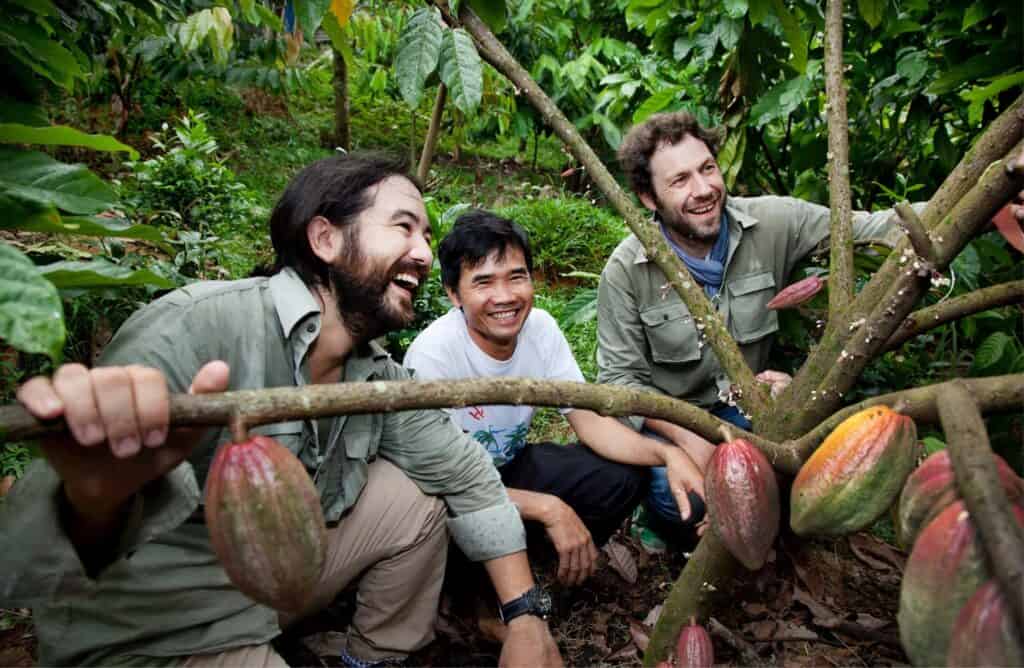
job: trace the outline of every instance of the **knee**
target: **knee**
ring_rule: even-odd
[[[607,490],[607,503],[612,509],[627,506],[630,511],[639,501],[647,488],[649,479],[649,473],[648,468],[610,462],[602,470],[602,488]]]

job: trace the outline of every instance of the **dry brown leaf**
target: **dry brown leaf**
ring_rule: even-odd
[[[891,546],[886,543],[866,534],[859,533],[849,536],[848,542],[855,556],[869,566],[878,570],[896,570],[902,573],[906,560],[905,556]]]
[[[743,605],[744,610],[750,617],[758,617],[767,614],[769,611],[768,607],[761,603],[748,602]]]
[[[3,498],[10,490],[12,488],[16,478],[12,475],[7,475],[0,478],[0,498]]]
[[[609,654],[611,651],[607,644],[607,637],[602,634],[594,634],[589,637],[590,644],[594,646],[595,650],[599,652],[603,655]]]
[[[744,626],[745,632],[751,635],[758,640],[768,640],[774,636],[777,623],[775,620],[763,620],[750,623]]]
[[[657,623],[663,608],[663,604],[658,604],[651,609],[642,623],[649,628],[653,628]]]
[[[818,634],[804,626],[790,622],[785,622],[780,625],[774,637],[779,639],[798,640],[814,640],[818,639]]]
[[[835,628],[843,621],[835,612],[825,605],[816,600],[808,593],[802,590],[798,587],[794,587],[793,599],[805,605],[811,611],[814,624],[825,628]]]
[[[631,619],[629,622],[629,631],[633,642],[641,652],[645,652],[650,642],[649,636],[644,628],[637,622]]]
[[[611,539],[603,548],[604,553],[607,554],[609,566],[621,577],[630,584],[636,584],[638,579],[638,568],[632,554],[628,548]]]
[[[855,620],[858,625],[870,630],[876,630],[889,625],[890,621],[881,619],[866,613],[858,613]]]
[[[624,663],[629,662],[638,658],[638,650],[634,642],[630,641],[620,649],[605,657],[605,661],[621,661]]]

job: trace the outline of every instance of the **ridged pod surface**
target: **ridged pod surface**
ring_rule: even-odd
[[[1014,628],[1012,614],[997,582],[991,579],[979,588],[962,608],[954,623],[946,665],[953,667],[1010,666],[1024,666],[1024,650]]]
[[[681,668],[711,668],[714,664],[714,656],[711,638],[705,629],[691,618],[690,623],[681,630],[677,643],[676,649],[677,665]]]
[[[985,565],[983,549],[976,537],[975,529],[963,501],[957,501],[944,510],[922,530],[907,561],[902,580],[898,618],[901,641],[907,654],[916,666],[945,666],[953,626],[959,612],[979,587],[991,577]],[[1014,511],[1017,523],[1024,527],[1024,511],[1015,506]]]
[[[900,496],[895,527],[900,544],[909,549],[913,544],[920,530],[949,505],[960,498],[956,485],[953,467],[947,450],[941,450],[931,455],[909,476]],[[1001,457],[996,456],[997,470],[1002,485],[1012,504],[1024,496],[1024,483]]]
[[[801,280],[789,285],[781,291],[766,304],[766,308],[776,310],[795,307],[808,301],[823,289],[825,283],[823,279],[815,275]]]
[[[868,526],[889,508],[896,499],[915,462],[917,450],[916,428],[913,420],[884,406],[875,406],[856,413],[841,423],[825,440],[804,464],[794,480],[791,496],[791,525],[796,534],[842,535],[858,531]]]
[[[766,457],[751,443],[741,438],[717,445],[707,468],[705,486],[711,527],[734,556],[748,569],[757,570],[762,567],[778,532],[780,520],[779,491],[775,474]]]
[[[319,579],[326,554],[327,535],[318,493],[306,469],[289,450],[273,439],[257,435],[242,443],[232,443],[221,446],[210,467],[205,487],[205,518],[214,550],[231,580],[241,591],[254,600],[281,611],[300,612],[308,601]]]

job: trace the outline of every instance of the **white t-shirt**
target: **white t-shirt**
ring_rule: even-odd
[[[533,307],[518,336],[516,348],[511,358],[503,361],[494,359],[482,351],[471,339],[463,312],[455,307],[422,331],[411,344],[404,359],[405,366],[416,371],[416,378],[426,380],[498,377],[523,377],[551,380],[585,381],[567,341],[553,317],[544,310]],[[531,406],[489,405],[453,409],[449,411],[458,425],[486,447],[496,466],[501,466],[515,457],[524,446],[535,409]]]

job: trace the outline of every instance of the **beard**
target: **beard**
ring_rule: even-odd
[[[720,232],[723,195],[719,199],[715,206],[719,207],[717,224],[711,229],[704,227],[699,227],[690,221],[689,217],[677,209],[664,206],[660,199],[656,199],[657,213],[659,217],[668,229],[687,239],[699,242],[712,242],[716,240]]]
[[[366,341],[411,324],[416,316],[411,305],[407,308],[388,299],[387,291],[395,275],[405,272],[422,277],[421,284],[425,278],[422,269],[411,263],[397,262],[388,267],[368,259],[361,249],[357,236],[352,234],[343,256],[329,268],[329,279],[335,295],[337,308],[346,329],[356,341]]]

